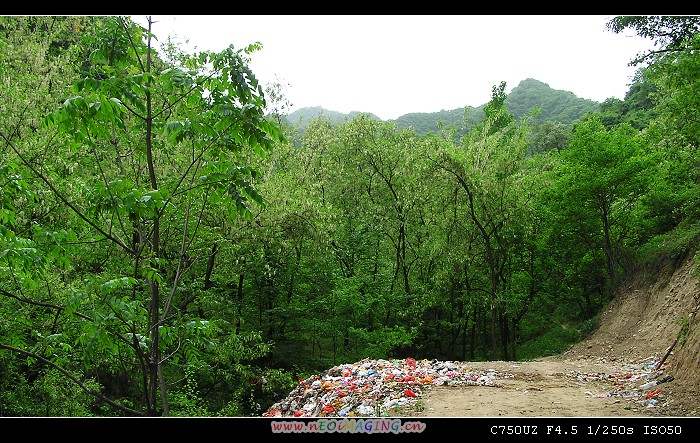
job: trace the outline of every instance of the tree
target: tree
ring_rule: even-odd
[[[62,216],[60,204],[47,189],[38,188],[33,176],[4,141],[0,150],[0,317],[9,321],[0,326],[0,342],[27,349],[37,339],[22,321],[33,298],[47,302],[46,294],[37,294],[37,287],[53,288],[52,296],[63,287],[61,277],[68,266],[66,242],[73,237],[59,221]],[[43,116],[65,98],[66,85],[70,85],[77,77],[86,48],[79,44],[83,31],[94,23],[93,17],[6,16],[0,18],[0,82],[4,85],[0,90],[0,133],[22,148],[33,162],[40,163],[47,154],[39,142]],[[0,407],[5,415],[39,415],[81,413],[87,411],[93,398],[60,374],[44,373],[43,362],[22,358],[0,349]],[[32,315],[36,322],[36,330],[43,332],[44,322],[55,318],[45,314],[41,308],[34,308]],[[43,337],[37,340],[43,344],[47,338]],[[22,288],[19,293],[12,288]]]
[[[492,99],[485,108],[486,119],[465,137],[463,146],[447,147],[433,160],[436,167],[451,176],[466,198],[466,214],[479,238],[478,249],[467,253],[479,256],[486,282],[485,286],[471,288],[475,291],[482,291],[488,295],[491,313],[491,336],[492,358],[498,358],[498,343],[502,344],[504,357],[508,358],[508,337],[504,315],[505,291],[508,284],[508,265],[512,246],[509,242],[514,226],[510,224],[518,219],[529,198],[528,192],[522,192],[520,168],[525,154],[527,125],[518,126],[505,107],[505,81],[493,88]],[[498,331],[502,332],[500,341]]]
[[[606,130],[598,116],[593,115],[576,127],[568,148],[562,152],[563,163],[559,169],[559,176],[550,191],[557,200],[550,202],[558,207],[554,212],[560,214],[561,232],[573,232],[576,245],[571,245],[571,250],[581,251],[590,260],[598,255],[598,251],[602,251],[609,283],[614,287],[619,283],[619,278],[625,263],[621,261],[621,255],[627,242],[631,240],[633,211],[640,198],[646,191],[650,180],[653,158],[647,154],[642,138],[636,130],[625,124]]]
[[[529,145],[527,154],[532,155],[542,153],[552,150],[559,152],[565,148],[571,136],[571,131],[570,126],[550,121],[544,122],[546,123],[533,125],[532,130],[528,136]]]
[[[644,81],[652,86],[649,96],[655,105],[652,111],[654,118],[645,131],[646,137],[657,149],[660,159],[656,179],[653,187],[643,201],[646,213],[642,212],[639,221],[643,238],[658,235],[663,236],[675,230],[679,236],[689,235],[692,239],[699,212],[697,183],[700,169],[698,165],[698,148],[700,144],[700,124],[697,119],[698,99],[700,92],[700,83],[698,50],[700,46],[700,16],[620,16],[609,22],[609,28],[616,33],[631,29],[641,36],[653,40],[655,48],[633,59],[629,65],[636,65],[645,62],[649,65],[644,70]]]
[[[280,135],[278,128],[264,117],[265,97],[248,64],[248,55],[260,47],[254,44],[240,51],[230,47],[218,53],[206,52],[182,58],[186,63],[167,66],[152,47],[152,21],[145,30],[123,17],[105,17],[84,44],[93,49],[72,94],[46,119],[45,148],[56,155],[38,162],[28,148],[3,129],[0,137],[33,177],[60,205],[65,214],[65,231],[39,233],[45,237],[31,260],[43,260],[50,248],[77,248],[68,256],[79,257],[82,251],[100,260],[91,278],[77,267],[65,276],[66,288],[55,294],[36,288],[28,298],[19,278],[46,278],[37,267],[14,260],[23,249],[11,244],[3,263],[11,275],[2,286],[2,296],[20,305],[15,321],[20,323],[40,309],[52,312],[57,321],[49,326],[50,335],[39,329],[35,336],[17,336],[1,343],[0,347],[55,369],[90,393],[123,413],[135,415],[170,415],[168,378],[198,360],[205,349],[216,347],[216,332],[226,325],[209,321],[185,310],[190,301],[180,290],[184,284],[211,248],[204,233],[218,228],[207,224],[207,212],[220,211],[231,217],[252,217],[251,204],[266,204],[254,185],[258,173],[244,163],[250,155],[264,155]],[[98,374],[121,374],[132,382],[126,392],[113,393],[120,399],[112,400],[87,381]],[[69,173],[62,162],[72,162]],[[50,273],[56,266],[46,266],[43,270]]]
[[[610,20],[606,25],[609,30],[615,33],[620,33],[629,28],[635,31],[639,36],[654,40],[654,45],[659,49],[651,49],[645,53],[639,54],[629,63],[633,66],[646,62],[651,62],[653,58],[663,57],[671,53],[693,51],[699,49],[697,37],[700,30],[700,16],[617,16]]]
[[[653,84],[655,91],[651,96],[657,107],[656,111],[668,131],[674,134],[679,144],[686,144],[696,149],[700,144],[700,126],[696,117],[700,87],[700,59],[697,54],[700,47],[700,16],[617,16],[608,23],[608,27],[612,32],[619,33],[631,28],[640,36],[654,40],[655,48],[637,56],[628,64],[635,66],[644,63],[649,64],[644,73],[644,78]]]

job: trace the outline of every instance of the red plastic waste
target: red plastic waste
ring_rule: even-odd
[[[661,389],[658,389],[646,395],[646,399],[650,399],[655,396],[661,392]]]

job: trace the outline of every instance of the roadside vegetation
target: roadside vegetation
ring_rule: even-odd
[[[617,17],[608,24],[610,33],[630,29],[656,42],[655,50],[632,61],[639,71],[624,100],[610,99],[572,122],[540,121],[541,109],[510,111],[504,82],[493,86],[491,99],[476,122],[465,111],[465,131],[448,124],[427,133],[360,114],[342,122],[312,118],[302,132],[284,119],[285,100],[280,85],[261,85],[248,66],[260,44],[188,55],[172,43],[155,48],[156,23],[146,30],[124,17],[0,16],[0,336],[0,416],[257,416],[304,377],[341,363],[370,358],[423,358],[445,360],[524,360],[557,353],[586,336],[616,289],[634,270],[696,250],[700,231],[700,195],[698,169],[700,70],[698,17]]]

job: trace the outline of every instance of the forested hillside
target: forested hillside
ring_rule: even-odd
[[[259,45],[189,55],[173,44],[155,50],[151,33],[158,34],[157,22],[147,31],[124,17],[100,16],[0,16],[0,385],[0,416],[257,416],[296,385],[299,379],[338,364],[369,358],[405,358],[474,361],[527,359],[560,353],[587,335],[626,277],[655,263],[695,254],[700,231],[700,193],[697,164],[700,129],[694,114],[700,100],[699,17],[618,17],[610,21],[609,33],[630,29],[658,43],[655,50],[634,62],[640,71],[624,100],[611,99],[597,106],[528,78],[507,95],[505,83],[496,84],[473,126],[446,125],[425,131],[359,113],[341,121],[322,115],[302,123],[275,111],[278,97],[260,84],[248,64]]]
[[[547,122],[568,125],[580,118],[588,112],[600,110],[600,103],[576,97],[572,92],[551,89],[547,84],[534,79],[524,79],[508,94],[505,101],[506,108],[519,121],[534,112],[533,121],[540,124]],[[388,121],[396,124],[397,130],[410,128],[419,134],[439,133],[446,128],[454,129],[459,136],[464,135],[485,118],[484,108],[486,104],[475,107],[466,105],[462,108],[430,113],[410,113]],[[348,114],[344,114],[319,107],[298,109],[286,116],[286,121],[299,129],[301,135],[312,119],[324,118],[335,124],[346,122],[363,113],[358,111]],[[381,120],[373,114],[367,112],[370,118]]]
[[[370,113],[356,112],[352,112],[348,114],[344,114],[336,111],[328,110],[319,106],[317,107],[312,107],[302,108],[284,116],[286,122],[291,126],[302,129],[306,128],[312,121],[321,118],[327,119],[334,123],[343,123],[356,117],[361,114],[366,114],[372,118],[379,120],[381,119]]]

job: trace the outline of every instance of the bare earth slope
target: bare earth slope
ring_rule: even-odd
[[[493,370],[509,376],[499,378],[493,386],[431,386],[423,392],[418,402],[393,411],[391,415],[420,417],[581,417],[653,416],[694,417],[700,413],[700,332],[694,317],[699,305],[698,292],[699,282],[695,275],[692,256],[677,263],[642,272],[619,292],[601,316],[598,328],[585,340],[560,355],[527,362],[474,362],[469,365],[476,370]],[[641,387],[645,382],[666,380],[647,389]]]

